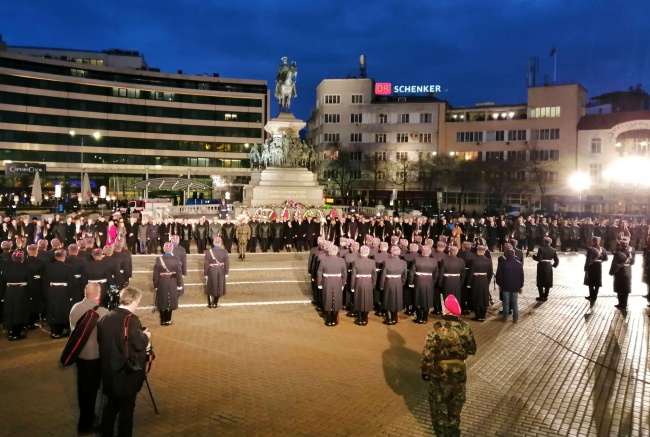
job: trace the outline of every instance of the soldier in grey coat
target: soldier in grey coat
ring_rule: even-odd
[[[493,276],[493,265],[491,260],[485,257],[487,247],[483,245],[477,246],[477,257],[471,263],[468,276],[466,283],[469,288],[472,302],[475,314],[473,320],[482,322],[485,321],[487,308],[490,302],[490,297],[489,286]]]
[[[403,307],[403,288],[407,279],[407,263],[399,257],[401,250],[398,246],[391,246],[391,255],[383,264],[380,280],[380,288],[383,292],[382,306],[386,311],[384,324],[389,325],[394,325],[398,323],[398,313]]]
[[[226,294],[226,279],[229,273],[229,256],[227,251],[222,248],[222,238],[216,237],[213,241],[214,248],[204,251],[204,274],[206,281],[206,292],[208,308],[218,308],[218,299]]]
[[[553,268],[556,268],[559,263],[559,259],[556,250],[550,247],[550,238],[544,237],[542,246],[539,247],[537,253],[533,257],[534,260],[538,261],[537,268],[537,278],[536,283],[539,293],[539,297],[535,300],[545,302],[548,298],[549,292],[553,285]]]
[[[156,295],[155,304],[160,313],[160,324],[164,326],[172,325],[172,311],[178,308],[178,302],[179,298],[183,293],[183,285],[182,268],[180,260],[172,255],[173,245],[170,241],[163,245],[164,254],[156,259],[153,271],[153,283]]]
[[[439,280],[443,294],[445,298],[450,294],[453,294],[460,303],[461,300],[461,288],[464,283],[465,275],[465,262],[461,259],[457,257],[458,248],[450,245],[448,257],[441,261],[440,270],[440,280]]]
[[[354,301],[354,310],[357,314],[357,319],[354,323],[361,326],[367,325],[368,321],[368,314],[373,308],[373,293],[376,285],[377,275],[376,269],[374,261],[368,258],[370,250],[368,246],[362,246],[359,251],[359,257],[352,263],[352,271],[350,285]]]
[[[323,258],[318,267],[317,276],[317,284],[322,293],[322,308],[325,313],[326,322],[325,326],[334,326],[338,325],[338,314],[342,306],[342,293],[345,285],[347,273],[347,268],[344,260],[337,256],[339,248],[337,246],[331,245],[328,252],[328,256]]]
[[[430,257],[431,251],[431,247],[426,245],[421,247],[421,255],[416,258],[411,265],[409,280],[409,286],[414,288],[414,305],[416,309],[416,319],[413,320],[414,323],[425,324],[428,322],[428,317],[429,309],[433,307],[434,301],[434,293],[435,285],[438,279],[439,271],[437,260]]]

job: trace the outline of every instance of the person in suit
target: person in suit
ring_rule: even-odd
[[[101,421],[101,437],[113,437],[115,420],[119,413],[118,426],[118,435],[122,437],[128,437],[132,436],[133,419],[136,397],[146,378],[145,371],[147,350],[150,346],[151,333],[147,328],[143,328],[141,323],[135,312],[142,297],[142,291],[133,287],[126,287],[120,294],[120,306],[101,319],[97,328],[97,338],[99,349],[101,376],[103,392],[106,397],[106,403],[103,409]],[[127,334],[125,339],[125,330]]]
[[[504,261],[498,264],[496,275],[496,282],[499,287],[500,292],[503,299],[503,309],[502,318],[503,322],[507,322],[511,307],[513,312],[513,322],[517,323],[519,318],[517,296],[523,293],[524,275],[523,265],[515,257],[514,250],[510,249],[506,249]]]
[[[79,411],[80,412],[77,429],[79,435],[94,435],[95,407],[96,399],[101,380],[101,368],[99,354],[99,346],[97,340],[97,329],[95,328],[89,337],[87,342],[75,362],[77,369],[77,388]],[[69,318],[71,332],[88,310],[95,308],[100,320],[109,313],[108,309],[100,306],[101,287],[96,283],[89,283],[85,290],[85,298],[72,307]]]

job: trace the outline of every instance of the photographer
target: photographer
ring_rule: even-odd
[[[151,334],[148,329],[142,327],[139,319],[134,313],[137,308],[142,297],[142,291],[132,287],[127,287],[120,293],[120,306],[104,317],[98,325],[98,335],[103,391],[107,398],[101,420],[101,436],[113,437],[115,419],[119,413],[118,430],[118,436],[127,437],[132,435],[133,417],[135,406],[136,397],[145,380],[145,374],[146,356],[150,343]]]

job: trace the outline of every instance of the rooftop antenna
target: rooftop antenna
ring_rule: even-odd
[[[360,63],[360,78],[367,78],[367,77],[366,56],[362,54],[360,57],[359,61]]]
[[[536,84],[536,75],[539,69],[539,58],[536,56],[529,58],[529,64],[527,81],[528,83],[528,87],[534,87]]]

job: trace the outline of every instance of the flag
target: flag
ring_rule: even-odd
[[[556,52],[556,48],[554,48],[556,47],[552,48],[551,53],[550,51],[549,57],[551,57],[555,56]]]

